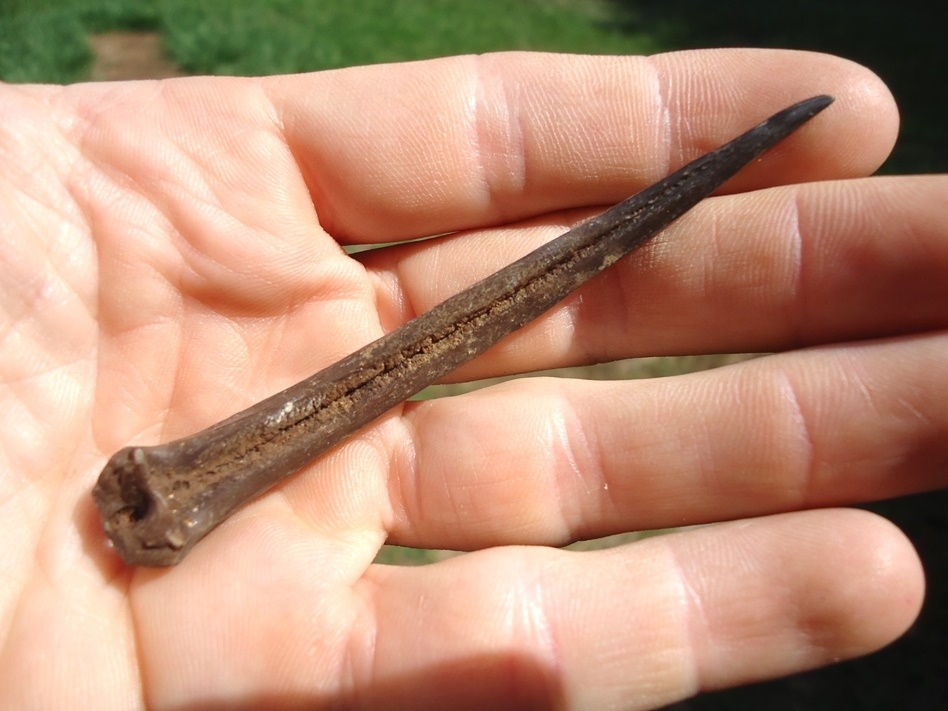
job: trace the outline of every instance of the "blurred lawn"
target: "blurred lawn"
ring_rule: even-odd
[[[584,53],[640,53],[659,49],[647,35],[630,31],[620,18],[621,10],[603,0],[238,0],[63,0],[0,0],[0,77],[6,81],[66,83],[86,79],[91,55],[85,39],[87,33],[115,29],[152,29],[161,32],[172,59],[186,72],[204,74],[258,75],[299,72],[338,67],[506,49],[532,49]]]

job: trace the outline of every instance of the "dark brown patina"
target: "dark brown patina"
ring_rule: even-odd
[[[198,541],[237,509],[380,415],[483,352],[506,335],[539,316],[585,282],[645,242],[708,195],[763,152],[832,103],[831,97],[817,96],[783,110],[737,138],[579,226],[318,373],[192,436],[153,447],[127,446],[110,458],[92,492],[107,534],[127,565],[167,566],[179,562]]]

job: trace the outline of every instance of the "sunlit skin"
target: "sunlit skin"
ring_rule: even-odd
[[[717,49],[644,58],[505,54],[259,79],[204,78],[76,86],[0,86],[0,308],[0,454],[0,709],[369,708],[651,708],[700,692],[791,673],[866,653],[892,641],[915,619],[925,589],[918,557],[899,530],[869,513],[834,507],[944,486],[948,448],[948,180],[944,176],[870,177],[896,140],[898,114],[888,90],[869,70],[823,54]],[[821,92],[837,97],[832,109],[741,174],[650,244],[455,374],[461,380],[640,355],[766,351],[779,354],[700,374],[621,384],[532,378],[454,398],[403,405],[232,517],[171,570],[128,568],[108,546],[89,492],[108,455],[128,444],[153,444],[194,432],[320,369],[792,102]],[[623,531],[729,521],[606,551],[578,553],[554,549],[569,541]],[[372,565],[385,542],[477,552],[418,569]],[[448,233],[442,238],[349,258],[341,247]]]

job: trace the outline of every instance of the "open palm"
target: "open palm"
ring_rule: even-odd
[[[0,138],[0,423],[0,708],[189,709],[345,706],[383,708],[650,708],[697,692],[795,671],[875,649],[901,632],[917,613],[923,586],[917,558],[899,531],[867,513],[843,510],[800,511],[944,485],[948,407],[945,327],[948,323],[948,182],[936,177],[851,180],[874,170],[890,149],[898,121],[888,92],[869,72],[839,59],[799,53],[731,50],[634,59],[501,54],[259,80],[211,78],[68,87],[2,86]],[[127,569],[107,545],[89,492],[108,455],[128,443],[153,444],[194,432],[314,372],[561,232],[595,206],[615,202],[789,103],[819,92],[838,96],[832,109],[679,222],[663,237],[458,373],[461,379],[647,354],[797,350],[709,373],[651,382],[519,381],[457,398],[404,405],[234,516],[171,570]],[[581,537],[760,516],[581,555],[550,548]],[[384,541],[478,552],[413,570],[371,564]],[[350,257],[340,247],[450,233],[446,237]]]

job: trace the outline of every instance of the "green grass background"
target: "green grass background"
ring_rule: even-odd
[[[86,32],[113,29],[153,29],[162,32],[169,54],[178,65],[191,73],[212,74],[263,75],[505,49],[544,49],[569,52],[635,53],[657,49],[647,34],[631,33],[617,18],[621,11],[605,2],[575,0],[203,0],[45,0],[2,0],[3,16],[0,27],[0,75],[7,81],[73,82],[84,78],[91,55],[85,41]]]

